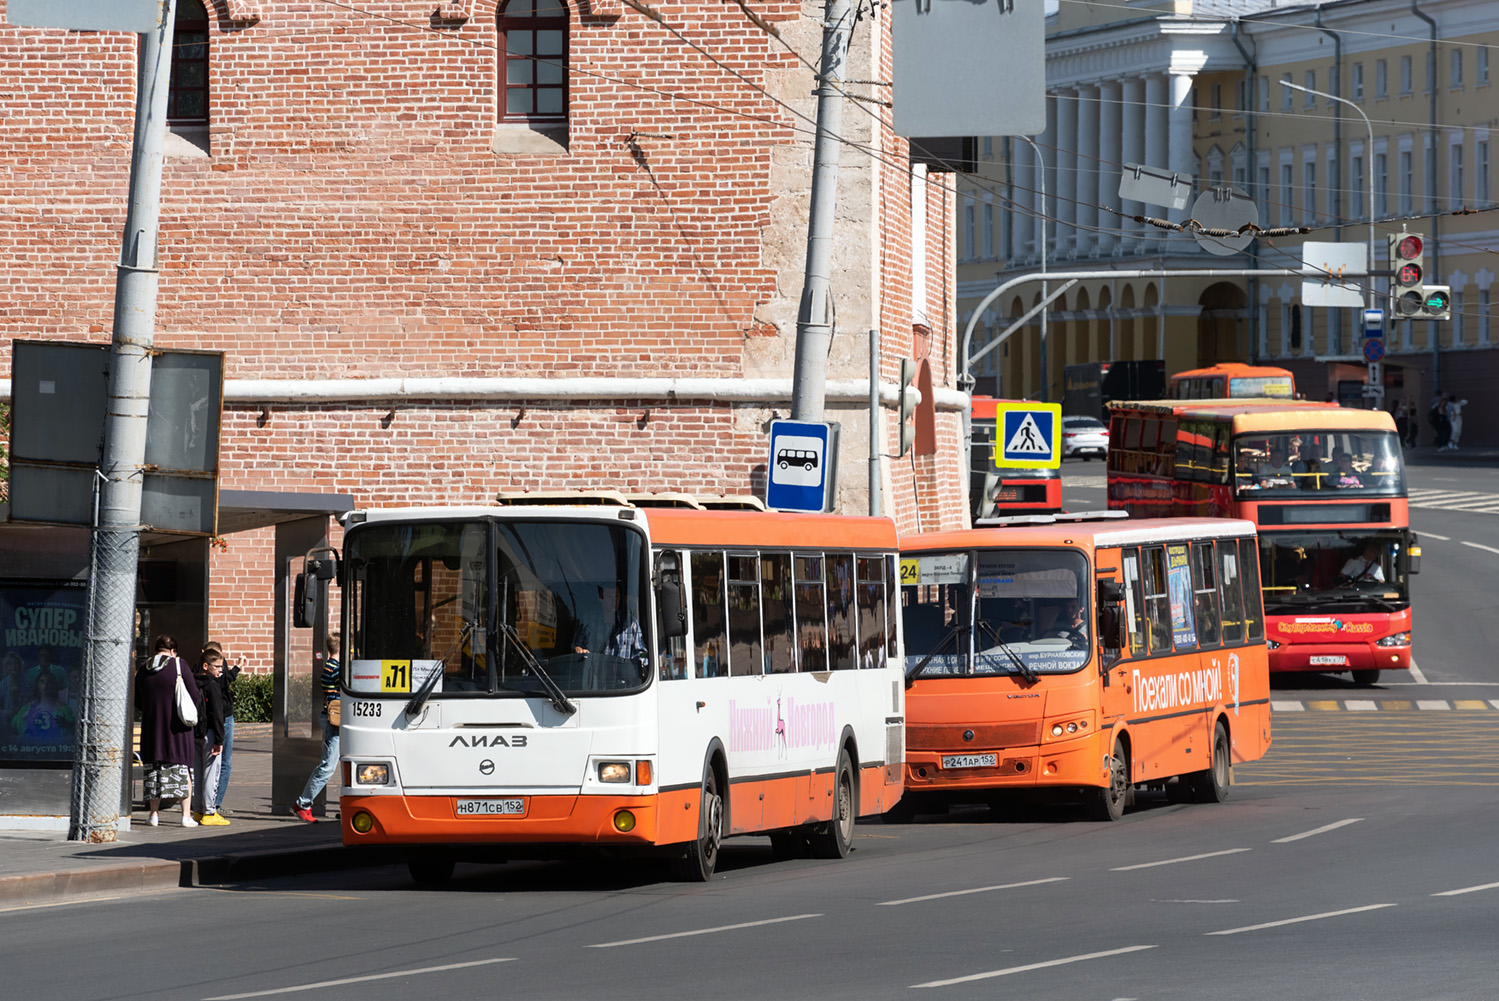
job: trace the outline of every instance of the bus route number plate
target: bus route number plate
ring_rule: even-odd
[[[997,766],[997,754],[991,753],[987,754],[945,755],[942,758],[942,769],[952,769],[992,767]]]
[[[493,799],[459,799],[456,803],[456,812],[458,816],[517,816],[525,814],[525,800],[521,798],[495,798]]]

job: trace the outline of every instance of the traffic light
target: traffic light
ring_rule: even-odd
[[[1424,238],[1420,235],[1401,232],[1388,237],[1389,257],[1394,276],[1392,282],[1393,316],[1410,319],[1420,318],[1425,308]]]
[[[904,456],[910,449],[915,437],[914,412],[919,401],[919,392],[911,385],[917,373],[917,363],[911,359],[901,359],[899,415],[900,425],[900,443],[896,457]]]
[[[1451,320],[1451,294],[1450,287],[1445,285],[1425,285],[1424,290],[1422,308],[1415,318],[1431,320]]]

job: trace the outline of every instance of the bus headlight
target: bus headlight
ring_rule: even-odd
[[[1267,648],[1272,651],[1280,648],[1282,644],[1280,642],[1273,640],[1267,640]]]
[[[598,773],[599,781],[607,783],[630,783],[632,779],[632,768],[630,762],[618,761],[598,762]]]
[[[356,763],[354,767],[355,777],[355,783],[359,785],[384,785],[389,784],[389,765],[382,763],[378,764],[368,763]]]
[[[1087,733],[1091,725],[1091,715],[1081,717],[1063,718],[1052,721],[1045,727],[1050,739],[1067,738]]]
[[[1411,633],[1406,631],[1382,638],[1376,641],[1376,646],[1383,647],[1394,647],[1409,646],[1411,643]]]

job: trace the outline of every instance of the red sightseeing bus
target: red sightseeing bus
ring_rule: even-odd
[[[1409,670],[1412,628],[1409,577],[1419,569],[1420,546],[1410,530],[1402,450],[1390,414],[1314,402],[1265,400],[1169,401],[1113,404],[1108,472],[1108,506],[1139,516],[1195,516],[1244,518],[1257,524],[1271,671],[1350,671],[1356,683],[1374,684],[1382,670]]]

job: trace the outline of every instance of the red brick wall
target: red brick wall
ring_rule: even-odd
[[[496,107],[494,3],[471,0],[467,22],[431,22],[433,3],[372,2],[357,12],[318,2],[260,2],[260,20],[232,21],[225,0],[210,8],[211,156],[169,158],[164,172],[157,347],[223,350],[229,380],[484,376],[742,376],[745,338],[768,333],[755,319],[756,304],[798,297],[766,262],[775,149],[810,146],[810,127],[760,90],[806,96],[811,71],[728,2],[652,5],[719,64],[627,7],[613,17],[573,9],[569,149],[565,155],[510,155],[491,152]],[[759,407],[618,400],[579,404],[535,401],[512,428],[519,404],[403,401],[383,427],[390,404],[271,406],[268,424],[258,427],[259,405],[229,404],[225,413],[222,485],[228,489],[349,492],[358,505],[487,502],[499,489],[585,487],[763,493],[764,434]],[[135,41],[130,35],[0,27],[0,151],[9,172],[1,194],[1,338],[108,339],[129,166],[135,83]],[[911,326],[909,183],[904,143],[882,127],[877,190],[839,194],[879,206],[877,319],[886,333],[884,378],[893,383]],[[270,532],[233,536],[227,553],[214,553],[210,633],[247,652],[246,663],[270,664]],[[943,354],[939,385],[951,386],[951,183],[945,177],[928,189],[929,313]],[[924,524],[959,517],[940,464],[926,460],[915,480]],[[891,464],[897,502],[885,509],[914,527],[910,462]],[[802,4],[755,2],[755,12],[775,23],[801,17]],[[882,33],[880,79],[889,79],[888,16],[858,25]],[[832,378],[865,378],[867,366]],[[948,419],[943,447],[957,439]],[[847,146],[844,162],[867,155]]]

